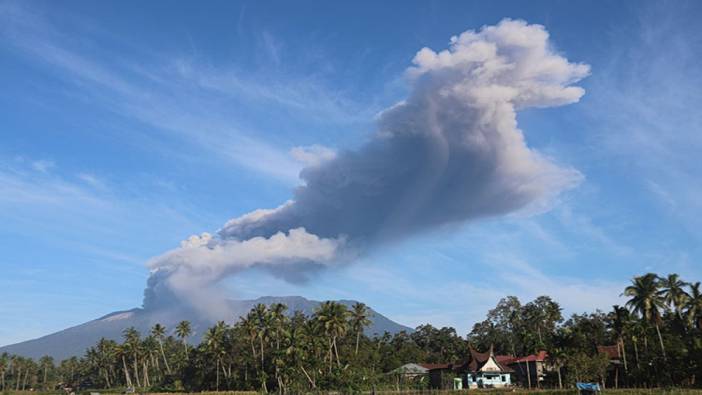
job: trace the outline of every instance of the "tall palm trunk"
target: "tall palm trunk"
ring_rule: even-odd
[[[159,339],[158,341],[161,354],[167,371],[169,375],[171,374],[171,370],[166,357],[165,354],[162,341]]]
[[[529,361],[528,360],[524,363],[526,363],[526,368],[528,384],[528,388],[531,389],[532,386],[531,381],[531,376],[530,372]]]
[[[260,353],[261,367],[261,371],[263,372],[265,368],[264,365],[264,347],[263,336],[261,336],[259,337],[260,341]]]
[[[134,387],[133,386],[129,373],[124,355],[122,355],[123,370],[125,375],[125,378],[127,386],[132,387]]]
[[[667,361],[667,358],[665,349],[658,322],[655,325],[659,341],[663,357],[664,361]]]
[[[334,350],[337,361],[337,366],[340,367],[341,367],[338,351],[336,340],[336,336],[333,337],[333,342]]]
[[[360,339],[361,333],[361,331],[358,331],[356,335],[356,339],[355,348],[354,356],[357,356],[358,352]]]
[[[303,366],[300,363],[300,367],[302,371],[310,383],[312,389],[315,389],[316,387],[315,381],[313,380]]]
[[[557,367],[557,373],[558,379],[559,389],[563,389],[562,380],[561,372],[561,368],[560,363]]]
[[[110,378],[109,375],[109,371],[107,369],[103,369],[105,379],[107,388],[111,388]]]
[[[25,371],[25,375],[22,387],[23,392],[26,388],[29,374],[29,370],[27,368]]]
[[[150,382],[149,377],[147,364],[147,360],[145,359],[143,360],[142,361],[143,371],[143,375],[144,387],[150,387]]]
[[[220,377],[219,373],[220,363],[219,358],[217,358],[216,363],[216,391],[219,391],[219,387]]]
[[[331,339],[329,339],[329,373],[331,374],[333,362],[333,344]]]
[[[135,353],[133,362],[134,374],[135,378],[137,387],[142,387],[139,374],[138,369],[138,362],[136,354]]]
[[[261,369],[260,374],[262,385],[262,389],[264,393],[268,393],[267,388],[265,373],[265,367],[264,348],[263,335],[261,335],[260,337],[259,335],[260,343],[260,349]]]
[[[626,351],[624,339],[623,337],[620,337],[620,344],[623,361],[625,373],[626,372],[628,371],[627,359],[626,355]]]

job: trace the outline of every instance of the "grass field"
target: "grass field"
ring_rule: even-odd
[[[573,395],[578,393],[575,389],[559,390],[524,390],[517,389],[513,390],[462,390],[458,391],[452,390],[404,390],[400,391],[382,390],[377,390],[374,394],[383,395],[456,395],[460,394],[501,395]],[[618,395],[650,395],[654,394],[669,395],[702,395],[702,389],[655,389],[607,389],[601,392],[603,395],[607,394]],[[176,394],[187,395],[257,395],[262,393],[253,391],[222,391],[218,392],[211,391],[207,392],[187,393],[137,393],[145,395],[172,395]],[[1,395],[65,395],[65,392],[17,391],[4,391]],[[120,392],[98,391],[81,391],[76,394],[81,395],[89,395],[96,392],[102,395],[112,395],[123,394]],[[340,391],[324,391],[322,392],[309,392],[306,394],[315,395],[344,395],[348,392]],[[361,394],[371,394],[371,392],[367,391]]]

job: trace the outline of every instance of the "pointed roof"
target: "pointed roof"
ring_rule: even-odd
[[[491,346],[489,351],[485,353],[481,353],[470,347],[470,360],[467,365],[468,371],[472,372],[476,372],[483,371],[483,368],[487,366],[492,367],[491,371],[508,372],[513,372],[514,370],[500,363],[495,356],[493,351],[493,347]]]

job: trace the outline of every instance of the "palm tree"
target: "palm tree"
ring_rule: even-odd
[[[241,319],[240,324],[242,329],[246,335],[248,339],[251,350],[252,361],[252,365],[257,371],[257,353],[255,345],[255,342],[258,336],[258,329],[256,323],[256,319],[252,309],[246,316]]]
[[[270,306],[269,310],[270,316],[270,321],[273,328],[276,344],[276,349],[280,349],[280,343],[282,332],[284,328],[286,321],[285,311],[287,310],[287,306],[281,303],[277,303]]]
[[[280,368],[282,364],[280,349],[281,337],[286,333],[285,327],[287,319],[284,312],[287,310],[287,306],[281,303],[275,303],[270,306],[269,310],[270,320],[270,324],[272,328],[276,346],[276,352],[274,360],[275,372],[275,377],[280,386],[282,382],[280,375]]]
[[[612,328],[617,336],[617,345],[622,355],[624,366],[625,371],[629,370],[628,369],[625,343],[624,338],[629,322],[629,311],[625,308],[618,305],[613,305],[613,313]]]
[[[257,336],[259,340],[259,347],[261,368],[259,373],[263,391],[267,392],[265,369],[265,354],[264,345],[267,341],[271,328],[271,317],[265,304],[258,303],[251,311],[257,331]]]
[[[124,345],[129,352],[130,352],[133,359],[132,364],[133,362],[134,375],[136,382],[137,387],[141,387],[140,377],[138,371],[138,366],[141,341],[139,332],[133,327],[129,327],[123,331]]]
[[[187,338],[192,334],[191,325],[189,321],[184,320],[178,323],[176,327],[176,334],[178,338],[180,338],[183,344],[185,352],[186,360],[188,360],[188,349]]]
[[[689,297],[686,304],[686,313],[688,321],[691,326],[695,326],[700,329],[702,329],[702,291],[700,286],[700,282],[698,282],[689,285],[690,288]]]
[[[555,347],[549,351],[548,356],[549,361],[551,366],[555,368],[557,373],[559,389],[563,389],[562,378],[562,372],[561,372],[567,358],[567,354],[563,348],[559,347]]]
[[[110,388],[111,386],[110,370],[113,368],[113,362],[115,358],[116,354],[116,342],[102,338],[98,342],[96,347],[97,357],[97,361],[99,368],[104,376],[107,387]]]
[[[634,312],[638,314],[647,321],[653,323],[656,329],[662,353],[664,360],[667,360],[664,344],[660,330],[661,314],[661,309],[665,309],[665,302],[662,296],[663,292],[659,288],[658,278],[654,273],[649,273],[645,275],[636,277],[632,281],[632,285],[625,288],[624,295],[631,297],[626,305]]]
[[[358,302],[353,304],[351,312],[351,316],[350,323],[351,328],[356,334],[356,338],[354,355],[355,357],[358,353],[360,337],[364,330],[364,328],[372,323],[370,319],[370,312],[366,305]]]
[[[48,374],[49,370],[53,370],[54,366],[54,362],[53,358],[47,355],[40,358],[39,363],[39,365],[43,372],[43,376],[42,385],[44,390],[48,389],[47,384]]]
[[[215,326],[210,328],[206,331],[203,339],[206,349],[209,354],[213,356],[216,362],[215,370],[216,374],[216,390],[219,391],[220,377],[219,372],[220,374],[221,353],[220,352],[222,348],[222,337],[221,326]]]
[[[166,357],[163,346],[163,339],[166,333],[166,329],[162,324],[156,323],[151,330],[151,334],[156,340],[159,346],[160,352],[168,373],[171,374],[171,370]]]
[[[286,333],[286,342],[287,346],[285,350],[285,354],[289,359],[293,367],[298,367],[307,379],[311,389],[315,389],[316,385],[315,381],[310,374],[305,368],[304,363],[308,356],[308,349],[311,348],[311,340],[307,332],[307,318],[302,312],[296,311],[290,321],[290,329]]]
[[[647,337],[646,333],[648,328],[646,321],[636,320],[631,323],[630,332],[630,337],[634,347],[634,354],[636,362],[637,369],[641,369],[641,364],[639,350],[639,342],[643,339],[645,344],[647,341]]]
[[[6,384],[5,379],[6,371],[9,364],[9,362],[10,358],[8,353],[4,352],[0,355],[0,391],[4,392]]]
[[[347,320],[348,312],[346,306],[337,302],[329,301],[325,301],[317,308],[316,317],[323,326],[325,332],[329,340],[330,372],[333,361],[332,349],[336,358],[338,367],[341,367],[337,344],[337,339],[344,336],[347,332],[348,328],[348,324]]]
[[[133,388],[133,385],[127,364],[126,359],[129,353],[129,348],[125,344],[121,345],[116,345],[115,353],[122,362],[122,367],[125,377],[125,384],[129,387]]]
[[[682,320],[682,310],[689,298],[689,294],[685,291],[684,287],[688,285],[688,284],[680,279],[678,274],[669,274],[667,277],[660,280],[660,285],[662,286],[662,290],[665,303],[669,306],[673,308],[678,317]]]

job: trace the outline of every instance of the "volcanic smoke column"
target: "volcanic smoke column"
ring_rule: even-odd
[[[529,108],[545,108],[577,102],[584,93],[584,89],[571,85],[589,75],[589,65],[570,63],[551,48],[547,31],[541,25],[530,25],[523,21],[506,19],[497,24],[451,37],[449,48],[438,53],[425,47],[417,53],[406,74],[411,88],[408,98],[379,114],[375,136],[358,150],[329,154],[301,172],[302,185],[295,189],[293,199],[277,208],[258,210],[229,221],[214,235],[193,236],[177,248],[151,260],[148,266],[153,270],[146,293],[145,306],[166,295],[189,299],[196,303],[198,293],[225,277],[254,266],[274,268],[274,273],[292,281],[303,280],[316,268],[353,260],[358,255],[427,230],[485,217],[502,215],[522,209],[544,210],[560,192],[578,185],[582,177],[577,170],[560,166],[527,146],[516,120],[517,111]]]

